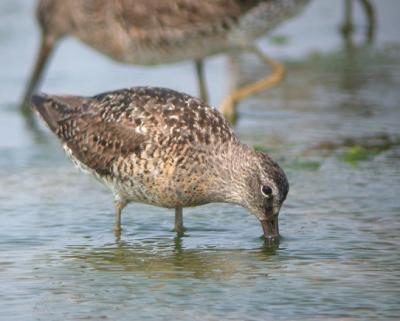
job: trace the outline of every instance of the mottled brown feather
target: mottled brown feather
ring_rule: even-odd
[[[207,1],[179,0],[165,0],[161,1],[157,0],[121,0],[112,3],[116,13],[121,19],[126,30],[131,31],[145,32],[170,29],[171,30],[188,28],[200,28],[205,25],[219,24],[225,20],[227,21],[231,19],[235,20],[248,11],[263,1],[259,0],[219,0]],[[149,12],[153,13],[149,16]]]
[[[115,161],[133,154],[140,158],[140,154],[148,145],[161,146],[176,145],[175,153],[179,153],[180,149],[179,145],[190,144],[198,149],[205,148],[217,139],[222,143],[229,140],[237,140],[232,130],[220,114],[197,99],[187,95],[163,88],[157,88],[138,87],[98,95],[93,97],[61,96],[46,96],[34,95],[32,99],[33,105],[52,130],[71,151],[75,158],[101,175],[110,175]]]
[[[159,30],[163,31],[186,28],[196,28],[196,26],[219,24],[224,20],[231,19],[236,19],[261,3],[275,2],[277,0],[204,0],[200,1],[194,0],[114,0],[70,0],[67,2],[63,0],[41,0],[38,9],[39,19],[44,26],[48,24],[52,21],[51,15],[61,15],[64,10],[64,19],[68,17],[71,27],[77,28],[81,23],[85,23],[80,19],[84,17],[90,18],[87,22],[100,23],[104,22],[104,18],[109,19],[116,19],[126,31],[149,32],[153,32]]]
[[[139,155],[143,149],[143,144],[146,140],[145,136],[136,133],[132,127],[111,123],[105,123],[98,119],[93,120],[90,114],[84,115],[75,115],[59,123],[58,136],[61,137],[74,156],[82,163],[96,172],[100,175],[108,175],[112,174],[112,168],[116,159],[120,157],[125,157],[133,153]]]
[[[38,9],[38,18],[46,38],[55,40],[67,35],[72,35],[94,48],[119,61],[144,65],[149,65],[179,61],[186,59],[199,59],[210,55],[229,50],[239,50],[254,45],[254,39],[258,37],[281,22],[297,13],[309,0],[165,0],[161,1],[155,0],[41,0]]]
[[[262,221],[275,221],[281,206],[288,192],[288,182],[282,169],[265,154],[255,151],[250,147],[240,143],[230,126],[220,113],[198,99],[185,94],[162,88],[139,87],[106,93],[92,97],[34,95],[32,99],[33,108],[37,111],[61,141],[67,154],[80,169],[91,174],[110,188],[119,204],[125,204],[132,201],[170,208],[178,208],[216,202],[236,203],[246,207]],[[261,192],[262,186],[268,186],[271,190],[271,197],[266,198]]]

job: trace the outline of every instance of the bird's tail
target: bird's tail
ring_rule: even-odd
[[[82,97],[72,96],[52,96],[44,94],[34,94],[31,98],[31,105],[32,109],[38,113],[52,131],[55,132],[59,125],[61,121],[67,118],[73,114],[84,106],[87,99]]]

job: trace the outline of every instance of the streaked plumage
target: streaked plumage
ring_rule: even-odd
[[[281,168],[266,155],[240,143],[230,126],[220,113],[193,97],[167,89],[144,87],[138,87],[103,94],[91,97],[34,95],[32,99],[32,105],[59,139],[68,155],[79,168],[93,175],[111,189],[120,208],[117,213],[130,202],[140,202],[162,207],[179,209],[214,202],[225,202],[239,204],[247,208],[256,215],[266,229],[266,236],[277,236],[277,216],[288,191],[287,179]],[[269,186],[272,192],[272,196],[262,194],[262,186]],[[276,224],[274,228],[267,224]]]
[[[42,28],[54,38],[60,38],[65,35],[71,35],[79,39],[83,42],[116,60],[126,63],[145,65],[151,65],[169,63],[190,59],[200,59],[216,53],[248,47],[253,45],[253,40],[297,12],[309,0],[205,0],[201,1],[191,0],[68,0],[41,0],[38,10],[38,17]]]
[[[40,0],[37,13],[42,33],[42,43],[37,62],[25,95],[26,100],[36,88],[47,60],[58,40],[66,36],[73,36],[113,59],[121,62],[140,65],[154,65],[189,60],[196,60],[201,95],[204,101],[207,97],[203,74],[202,60],[208,56],[223,52],[246,51],[254,52],[256,50],[255,39],[298,12],[310,0],[162,0]]]

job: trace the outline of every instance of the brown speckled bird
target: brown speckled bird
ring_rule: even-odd
[[[225,52],[253,52],[263,61],[272,66],[273,73],[261,80],[230,92],[223,101],[220,109],[228,118],[232,118],[234,104],[248,96],[260,91],[281,81],[284,75],[284,66],[272,60],[259,50],[255,42],[257,38],[300,11],[309,0],[152,0],[40,0],[37,14],[42,33],[42,40],[35,67],[25,92],[22,107],[27,106],[26,102],[39,85],[45,65],[56,44],[65,36],[73,36],[102,53],[120,62],[139,65],[155,65],[190,60],[195,61],[201,98],[207,102],[207,93],[203,71],[203,59],[209,56]]]
[[[248,209],[261,221],[266,238],[277,239],[279,235],[278,224],[278,213],[288,193],[288,181],[282,169],[267,155],[239,142],[229,124],[219,112],[193,97],[167,89],[146,87],[136,87],[102,94],[92,97],[33,95],[31,104],[48,126],[59,138],[68,156],[83,171],[91,174],[111,189],[115,196],[116,208],[116,232],[120,231],[121,210],[130,202],[139,202],[167,208],[175,208],[175,229],[179,234],[183,234],[182,208],[200,205],[213,202],[222,202],[238,204]]]

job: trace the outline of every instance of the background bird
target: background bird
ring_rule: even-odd
[[[220,107],[225,116],[233,120],[235,104],[246,97],[275,84],[282,80],[285,67],[266,56],[257,46],[254,40],[300,11],[310,0],[160,0],[41,0],[38,6],[37,15],[41,30],[41,43],[35,66],[26,89],[21,106],[24,112],[29,112],[28,102],[31,95],[39,85],[47,62],[59,40],[66,36],[73,36],[95,49],[120,62],[139,65],[155,65],[190,60],[195,61],[200,97],[206,102],[208,98],[203,70],[203,61],[205,57],[224,52],[253,52],[264,62],[272,67],[272,74],[256,82],[234,90],[225,97]]]

